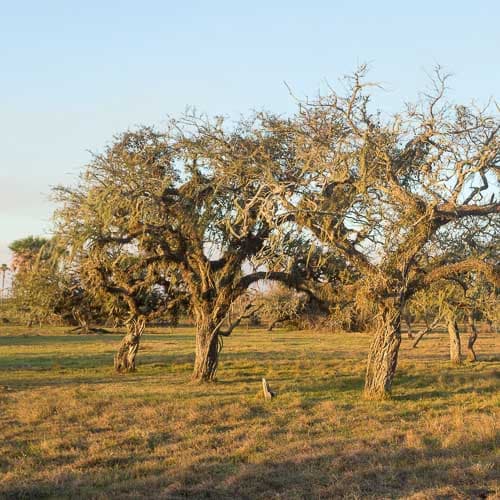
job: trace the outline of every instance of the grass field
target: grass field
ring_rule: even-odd
[[[63,329],[0,328],[0,498],[8,498],[340,498],[499,498],[499,398],[500,338],[483,332],[477,343],[479,363],[453,367],[447,362],[447,340],[443,333],[431,335],[412,351],[408,340],[403,340],[393,399],[377,403],[360,399],[368,340],[368,335],[278,331],[271,334],[259,330],[237,331],[225,343],[216,383],[198,386],[189,382],[193,359],[194,338],[190,329],[146,333],[138,359],[138,372],[119,376],[112,371],[112,357],[121,335],[66,335]],[[261,376],[265,376],[279,397],[269,402],[262,399]]]

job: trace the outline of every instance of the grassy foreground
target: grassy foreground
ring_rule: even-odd
[[[393,400],[376,403],[360,399],[368,335],[341,333],[237,331],[225,343],[216,383],[202,386],[189,383],[194,345],[193,333],[186,329],[145,334],[136,373],[124,376],[113,373],[111,360],[121,335],[66,335],[63,329],[37,330],[4,327],[0,328],[0,498],[344,498],[499,498],[500,491],[498,478],[500,338],[483,332],[477,342],[479,362],[452,368],[447,361],[447,338],[441,334],[431,335],[412,351],[408,339],[403,341]],[[267,403],[261,395],[261,376],[265,376],[279,397]]]

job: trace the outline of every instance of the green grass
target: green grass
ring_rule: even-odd
[[[112,358],[121,336],[116,334],[82,336],[65,334],[63,329],[27,329],[5,326],[0,329],[0,498],[228,498],[498,498],[498,490],[499,338],[483,332],[476,344],[480,362],[452,368],[447,360],[447,339],[442,333],[428,336],[415,351],[403,340],[393,399],[376,403],[360,399],[369,335],[278,331],[271,334],[258,330],[238,331],[225,341],[216,384],[198,385],[190,383],[194,342],[192,331],[182,328],[169,333],[159,330],[145,335],[138,358],[138,372],[119,376],[112,371]],[[271,402],[263,400],[260,381],[264,375],[279,396]]]

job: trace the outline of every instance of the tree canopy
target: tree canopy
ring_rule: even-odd
[[[440,280],[468,275],[481,276],[495,287],[499,282],[497,255],[479,251],[494,246],[500,208],[495,190],[500,160],[499,120],[492,107],[453,105],[446,100],[447,76],[437,69],[430,90],[393,117],[370,109],[370,90],[375,86],[367,81],[364,67],[347,79],[347,89],[343,94],[333,90],[312,100],[299,101],[296,113],[286,118],[263,112],[235,122],[187,114],[160,131],[145,127],[119,135],[102,154],[95,155],[75,187],[58,187],[57,233],[76,260],[83,279],[94,289],[126,304],[129,325],[135,325],[119,350],[130,358],[124,366],[133,369],[140,336],[147,318],[161,311],[185,302],[197,326],[194,379],[214,380],[223,337],[230,335],[242,318],[252,314],[255,305],[250,301],[236,320],[229,321],[229,309],[247,290],[263,279],[280,281],[332,311],[352,310],[373,317],[376,325],[367,365],[365,392],[369,397],[384,397],[391,391],[401,339],[401,319],[407,303],[415,294]],[[459,242],[468,238],[477,244],[461,249]]]

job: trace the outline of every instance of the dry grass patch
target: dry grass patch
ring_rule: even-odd
[[[478,340],[479,363],[452,368],[447,361],[446,337],[433,334],[414,351],[404,342],[393,400],[378,403],[360,400],[368,335],[303,332],[237,332],[225,344],[217,383],[201,386],[189,382],[194,341],[190,331],[148,334],[138,358],[138,371],[130,375],[115,375],[112,370],[112,357],[119,335],[68,336],[57,330],[31,336],[4,328],[0,340],[0,497],[5,498],[371,498],[494,498],[498,493],[498,371],[500,367],[497,338],[487,333]],[[279,397],[268,403],[261,397],[260,378],[266,375]]]

